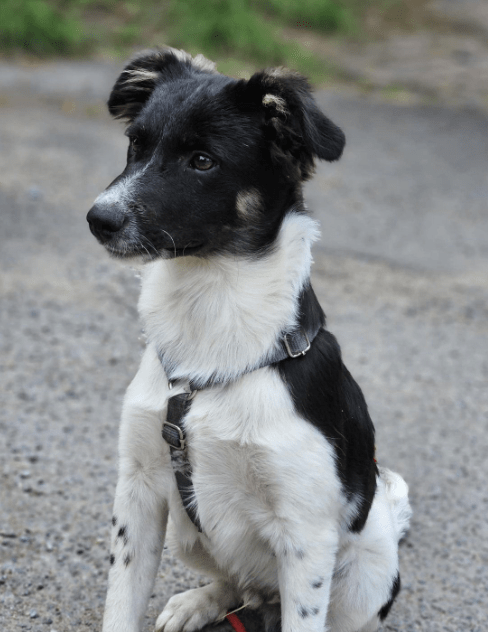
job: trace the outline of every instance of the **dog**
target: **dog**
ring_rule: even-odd
[[[221,75],[207,59],[169,48],[142,52],[128,63],[113,87],[107,106],[113,117],[126,120],[129,144],[126,169],[96,200],[87,217],[91,232],[113,257],[143,264],[139,310],[148,342],[138,372],[128,388],[123,404],[119,446],[119,474],[113,510],[109,584],[103,623],[103,632],[139,632],[165,543],[183,562],[214,579],[210,584],[171,597],[156,622],[157,632],[193,632],[224,617],[228,611],[244,605],[265,612],[265,629],[287,632],[374,632],[386,616],[400,588],[397,545],[409,525],[408,487],[399,475],[376,465],[374,430],[362,392],[345,367],[337,341],[325,327],[325,317],[310,284],[311,247],[319,232],[303,204],[302,183],[312,176],[315,160],[339,160],[345,144],[344,133],[319,110],[305,77],[282,68],[259,71],[246,81]]]

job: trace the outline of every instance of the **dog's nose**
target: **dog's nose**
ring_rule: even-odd
[[[113,205],[100,204],[95,203],[88,213],[87,218],[91,231],[98,240],[103,243],[108,241],[123,227],[127,220],[127,216],[122,211],[115,209]]]

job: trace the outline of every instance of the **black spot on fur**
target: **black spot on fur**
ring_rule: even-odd
[[[309,610],[303,606],[299,606],[298,611],[299,611],[299,615],[303,618],[307,618],[310,614]]]
[[[110,560],[110,564],[111,566],[114,565],[115,561],[115,556],[112,554],[111,553],[109,560]]]
[[[397,596],[400,591],[401,587],[400,575],[398,573],[394,581],[391,589],[391,593],[389,601],[380,609],[378,615],[381,621],[384,621],[389,613],[392,606]]]
[[[130,563],[132,559],[131,555],[130,554],[126,554],[123,559],[124,566],[127,567]]]
[[[296,559],[303,560],[305,557],[305,553],[303,550],[299,549],[295,552]]]
[[[305,356],[285,360],[276,365],[289,389],[298,413],[320,430],[334,447],[338,472],[347,498],[358,502],[358,512],[349,527],[352,532],[360,532],[365,525],[376,489],[377,469],[374,460],[374,429],[363,394],[342,361],[340,348],[334,336],[323,328],[317,335],[310,349]],[[303,290],[301,301],[300,325],[307,329],[314,329],[309,325],[317,320],[325,325],[325,316],[310,285]]]
[[[302,618],[306,618],[312,615],[312,616],[316,616],[320,611],[319,607],[307,608],[301,605],[298,610],[299,614]]]
[[[117,517],[114,515],[112,518],[112,524],[114,528],[117,524]]]
[[[320,579],[312,583],[312,587],[315,589],[320,589],[323,585],[323,578],[318,578]]]
[[[124,545],[127,545],[128,541],[127,531],[127,527],[126,526],[122,526],[119,530],[117,536],[118,539],[119,537],[123,538],[123,541]]]

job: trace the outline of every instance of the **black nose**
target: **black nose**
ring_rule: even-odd
[[[87,215],[87,220],[89,224],[92,234],[102,243],[109,241],[125,224],[128,218],[123,212],[114,208],[114,205],[99,204],[95,204],[90,210]]]

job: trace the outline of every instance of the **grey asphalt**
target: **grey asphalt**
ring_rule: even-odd
[[[322,238],[315,250],[314,284],[328,316],[328,324],[341,343],[346,363],[364,390],[377,430],[378,461],[402,473],[409,484],[414,515],[410,533],[401,548],[403,590],[383,629],[400,632],[484,632],[488,627],[488,462],[488,168],[488,118],[476,112],[400,106],[322,90],[317,98],[334,121],[342,125],[349,141],[342,162],[321,166],[305,191],[309,206],[322,225]],[[118,67],[86,62],[25,68],[0,63],[0,353],[2,405],[0,411],[0,627],[1,631],[86,632],[100,629],[108,566],[109,523],[115,483],[118,417],[123,393],[137,367],[143,344],[136,314],[138,283],[131,269],[109,259],[88,232],[85,216],[95,196],[123,169],[126,142],[119,123],[111,122],[101,107]],[[146,619],[148,632],[166,599],[174,593],[204,581],[165,554]]]

